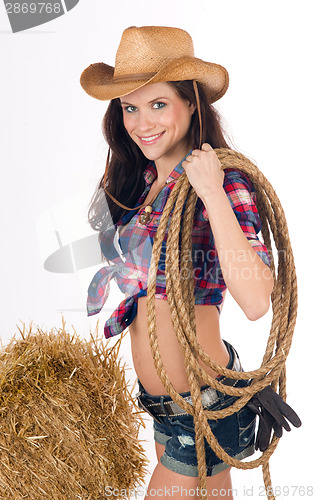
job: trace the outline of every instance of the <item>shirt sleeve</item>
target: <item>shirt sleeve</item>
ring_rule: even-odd
[[[256,204],[256,194],[252,183],[244,173],[237,170],[227,169],[226,168],[223,187],[227,195],[235,215],[246,237],[254,249],[266,265],[270,266],[270,259],[268,251],[265,245],[258,239],[258,234],[261,229],[261,223]],[[206,209],[204,208],[202,213],[203,219],[208,220],[208,215]]]

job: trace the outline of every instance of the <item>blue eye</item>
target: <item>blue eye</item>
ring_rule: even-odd
[[[138,109],[134,106],[127,106],[123,108],[125,112],[126,111],[128,113],[132,113],[136,111]]]
[[[155,104],[154,102],[153,108],[156,109],[160,109],[164,107],[165,107],[166,104],[162,102],[156,102]]]

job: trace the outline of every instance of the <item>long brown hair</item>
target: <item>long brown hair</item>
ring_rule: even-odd
[[[132,208],[137,202],[145,187],[143,172],[149,162],[140,149],[130,137],[124,126],[122,110],[119,98],[110,101],[102,123],[102,131],[111,151],[111,155],[105,188],[121,203]],[[114,202],[104,191],[104,175],[103,175],[94,194],[89,207],[88,219],[92,228],[99,231],[104,231],[123,216],[126,211]],[[197,81],[200,103],[201,115],[203,130],[201,143],[207,142],[214,148],[229,148],[223,133],[220,117],[216,109],[208,102],[201,85]],[[192,79],[178,82],[168,82],[182,99],[187,100],[196,106],[196,99]],[[192,137],[194,145],[197,149],[200,139],[200,129],[197,108],[192,117],[189,133]]]

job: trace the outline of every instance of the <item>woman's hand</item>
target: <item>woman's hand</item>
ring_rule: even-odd
[[[191,154],[182,163],[190,183],[193,187],[197,195],[203,200],[205,196],[222,189],[224,177],[224,172],[221,167],[221,164],[215,152],[208,143],[203,143],[201,150],[193,150]]]

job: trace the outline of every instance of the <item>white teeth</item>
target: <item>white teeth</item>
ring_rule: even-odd
[[[155,139],[159,137],[159,136],[163,134],[162,133],[149,137],[141,137],[141,140],[146,142],[150,142]]]

